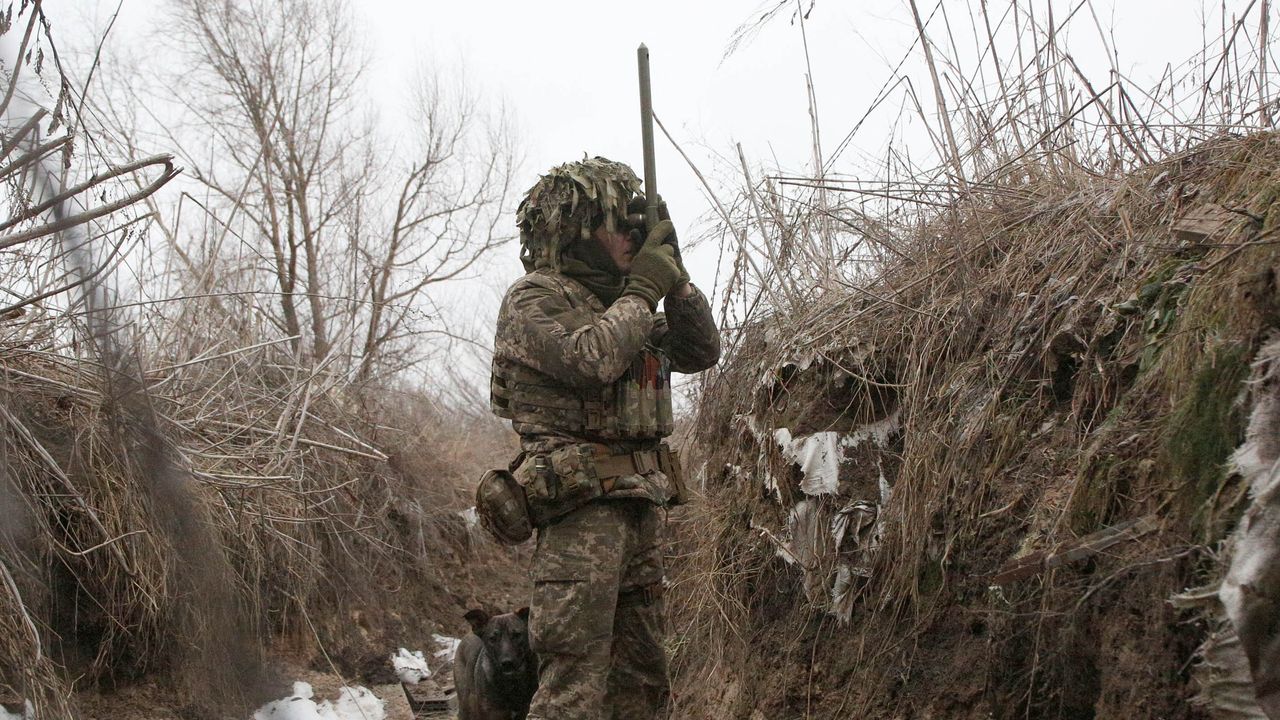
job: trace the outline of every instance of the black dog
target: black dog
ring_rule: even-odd
[[[483,610],[470,610],[464,616],[473,631],[461,640],[456,656],[454,676],[459,707],[458,720],[525,720],[538,682],[536,659],[529,647],[527,619],[529,611],[527,607],[514,612],[491,616]]]

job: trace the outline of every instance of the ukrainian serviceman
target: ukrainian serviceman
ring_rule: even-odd
[[[706,297],[688,281],[670,219],[645,227],[640,182],[627,165],[595,158],[555,167],[530,189],[516,213],[526,274],[507,291],[498,316],[491,384],[493,411],[511,421],[524,450],[504,474],[521,502],[505,497],[504,510],[519,509],[537,529],[530,621],[531,645],[540,661],[540,683],[528,717],[546,720],[650,720],[664,714],[669,694],[667,659],[662,644],[663,508],[684,500],[679,458],[662,439],[673,431],[670,372],[694,373],[716,364],[720,340]]]

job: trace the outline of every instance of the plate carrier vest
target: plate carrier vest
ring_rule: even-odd
[[[670,359],[657,347],[646,346],[623,375],[611,385],[600,387],[576,387],[564,384],[538,371],[502,358],[494,358],[491,380],[491,408],[495,414],[516,423],[539,426],[606,441],[664,438],[673,432]]]

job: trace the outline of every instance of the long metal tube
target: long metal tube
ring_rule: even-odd
[[[644,190],[647,201],[645,216],[647,226],[652,227],[658,223],[658,197],[653,129],[653,119],[648,48],[643,43],[638,47],[637,54],[639,77],[641,123],[643,151]]]

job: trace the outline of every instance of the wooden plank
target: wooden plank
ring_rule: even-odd
[[[1234,221],[1239,219],[1238,216],[1220,205],[1212,204],[1206,204],[1190,211],[1180,218],[1174,221],[1171,229],[1175,238],[1181,241],[1189,243],[1203,242],[1212,238],[1227,230]]]
[[[991,579],[992,584],[1000,585],[1037,575],[1049,569],[1096,555],[1124,540],[1131,540],[1151,532],[1160,526],[1156,515],[1148,515],[1112,526],[1074,541],[1061,544],[1054,548],[1035,552],[1025,556],[1007,561]]]
[[[416,717],[435,717],[442,713],[447,714],[452,708],[452,687],[447,691],[443,691],[429,678],[417,684],[403,684],[403,694],[407,696],[407,700]]]
[[[399,684],[375,685],[370,689],[384,704],[385,720],[414,720],[414,715],[403,687]]]

